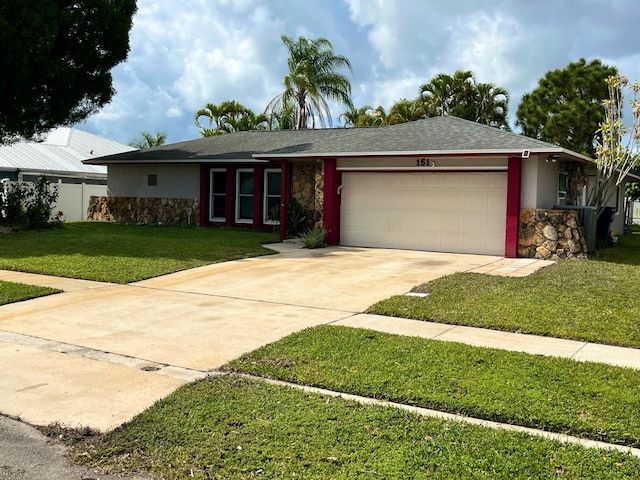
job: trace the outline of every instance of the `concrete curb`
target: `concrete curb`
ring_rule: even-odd
[[[270,384],[292,388],[306,392],[353,401],[363,405],[368,405],[386,408],[395,408],[425,417],[441,419],[481,426],[488,428],[522,433],[564,443],[575,444],[587,448],[616,451],[640,458],[640,449],[598,441],[526,427],[496,422],[419,407],[365,397],[282,381],[245,374],[232,374],[245,378]]]

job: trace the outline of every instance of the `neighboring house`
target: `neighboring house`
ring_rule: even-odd
[[[573,185],[571,195],[582,202],[582,192],[575,193],[575,176],[568,182],[567,172],[577,170],[582,176],[581,190],[586,189],[592,161],[583,155],[531,138],[449,116],[444,116],[391,126],[365,128],[242,132],[210,137],[84,161],[89,165],[108,166],[108,197],[94,200],[94,218],[142,223],[190,223],[205,226],[242,226],[258,229],[273,228],[272,206],[280,205],[281,223],[284,219],[286,205],[294,197],[330,230],[327,239],[330,244],[514,256],[562,257],[583,254],[585,247],[576,223],[576,214],[559,211],[550,216],[545,211],[567,202],[567,184]],[[620,213],[615,220],[623,221],[622,196],[612,196],[612,205]]]
[[[15,181],[34,181],[41,176],[45,176],[53,183],[58,183],[59,197],[53,212],[63,211],[65,220],[85,220],[90,196],[106,195],[107,169],[103,166],[82,164],[82,160],[136,150],[131,147],[70,127],[61,127],[51,131],[40,141],[21,141],[13,144],[0,146],[0,179],[5,178]]]

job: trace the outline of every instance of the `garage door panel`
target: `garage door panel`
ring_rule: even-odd
[[[423,250],[433,250],[437,249],[441,245],[443,232],[421,232],[418,236],[418,249]]]
[[[501,174],[491,174],[487,175],[487,187],[492,190],[498,190],[506,193],[506,174],[505,173]],[[506,195],[502,196],[506,199]]]
[[[478,253],[504,255],[504,245],[506,205],[506,172],[484,172],[460,173],[438,172],[390,173],[360,173],[344,172],[343,179],[341,225],[341,243],[345,245],[415,249],[447,252]]]
[[[441,180],[439,188],[454,189],[463,189],[465,182],[464,174],[441,174]]]
[[[487,175],[483,174],[465,173],[464,176],[464,185],[465,189],[486,189],[488,184]]]
[[[432,173],[428,175],[415,175],[415,177],[419,178],[419,183],[421,187],[432,188],[442,188],[442,173]]]
[[[394,232],[399,231],[402,233],[410,233],[419,232],[420,228],[419,219],[419,212],[411,211],[407,212],[399,211],[390,212],[386,223],[389,231]]]
[[[442,213],[440,212],[423,211],[418,213],[417,218],[418,218],[419,230],[427,232],[442,231]]]
[[[472,232],[477,235],[480,234],[486,234],[488,225],[487,218],[487,214],[464,214],[463,219],[463,230],[460,234],[467,234],[468,232]]]
[[[488,206],[488,201],[486,191],[465,191],[464,200],[464,209],[467,211],[486,211]]]
[[[442,194],[437,191],[421,189],[417,196],[417,200],[414,200],[416,204],[417,208],[423,211],[441,211],[444,200]]]
[[[487,194],[487,209],[490,211],[502,212],[506,212],[506,197],[503,192],[495,191],[488,191]]]
[[[389,179],[389,186],[400,188],[420,188],[421,184],[421,178],[415,175],[395,174]]]
[[[465,199],[463,195],[454,195],[448,192],[446,198],[442,198],[441,204],[441,211],[449,213],[449,214],[457,212],[463,211],[465,207]]]
[[[504,215],[487,215],[486,219],[487,223],[487,227],[486,231],[488,235],[493,235],[494,232],[499,232],[505,229],[505,219]],[[504,239],[504,235],[501,235],[500,238]]]

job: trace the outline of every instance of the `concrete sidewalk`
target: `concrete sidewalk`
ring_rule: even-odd
[[[640,349],[619,347],[557,338],[507,332],[471,327],[437,323],[408,319],[367,314],[359,314],[332,323],[336,325],[368,329],[400,335],[416,336],[429,339],[462,343],[475,346],[522,352],[534,355],[553,356],[573,359],[578,361],[604,363],[616,366],[627,367],[640,370]]]

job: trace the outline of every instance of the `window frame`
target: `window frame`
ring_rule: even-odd
[[[263,189],[263,199],[262,197],[263,204],[263,224],[270,225],[279,225],[279,220],[269,220],[268,215],[269,217],[269,201],[268,203],[269,198],[279,198],[278,203],[280,206],[282,199],[282,168],[268,168],[264,170]],[[279,187],[280,193],[277,195],[269,195],[269,183],[268,181],[269,177],[269,173],[280,173],[280,180]]]
[[[214,222],[226,222],[226,208],[228,199],[227,184],[226,176],[227,176],[227,168],[210,168],[210,190],[209,217],[209,221]],[[214,216],[214,200],[216,195],[219,196],[224,195],[225,211],[224,217],[218,217]],[[224,176],[225,190],[223,194],[214,192],[214,173],[222,173]]]
[[[255,172],[253,168],[240,168],[236,170],[235,179],[236,184],[235,201],[235,222],[241,224],[252,224],[254,220],[253,202],[255,195],[255,184],[254,180]],[[240,218],[240,198],[251,198],[252,210],[252,214],[251,218]],[[250,172],[252,179],[252,190],[251,194],[245,194],[241,193],[240,182],[241,174]]]

